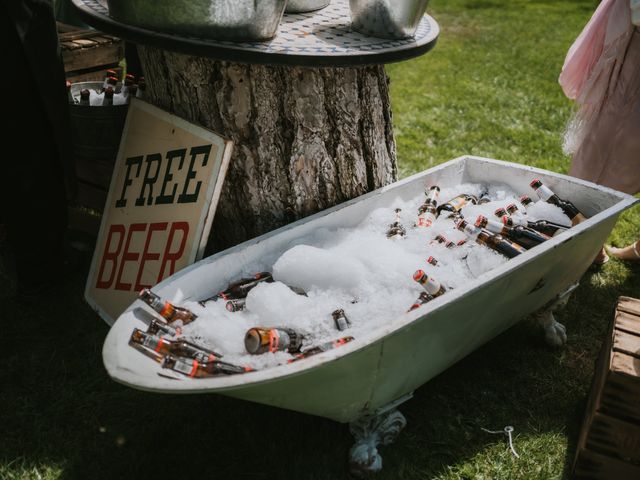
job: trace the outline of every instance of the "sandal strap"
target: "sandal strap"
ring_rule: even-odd
[[[637,241],[633,243],[633,250],[636,257],[636,258],[640,259],[640,253],[638,252],[637,245],[639,242]]]

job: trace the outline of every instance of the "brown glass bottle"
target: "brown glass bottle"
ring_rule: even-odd
[[[423,291],[416,300],[406,312],[410,312],[420,307],[434,298],[434,297],[430,295],[425,291]]]
[[[537,231],[550,237],[568,229],[566,225],[559,224],[545,220],[531,221],[524,219],[516,219],[506,216],[502,218],[503,223],[511,227],[517,225],[521,225]]]
[[[533,205],[533,200],[527,195],[522,195],[519,197],[519,201],[523,207],[524,207],[525,211]]]
[[[209,349],[181,339],[177,340],[170,340],[163,337],[144,332],[136,328],[133,332],[130,338],[130,342],[143,346],[157,353],[165,355],[170,354],[195,359],[201,362],[209,362],[220,358],[223,356]]]
[[[246,350],[252,354],[261,354],[269,352],[285,351],[289,353],[295,353],[299,352],[302,344],[303,336],[291,329],[279,327],[277,328],[267,328],[255,327],[247,331],[244,341]]]
[[[429,256],[426,261],[430,264],[434,266],[438,266],[439,264],[438,260],[432,256]]]
[[[230,312],[236,312],[244,310],[246,306],[246,298],[241,298],[243,299],[235,299],[227,301],[225,305],[226,310]]]
[[[108,85],[104,92],[103,97],[102,106],[112,106],[113,104],[114,95],[114,91],[112,87]]]
[[[190,358],[185,358],[172,355],[167,355],[163,360],[161,366],[193,378],[203,378],[216,376],[224,374],[224,375],[239,374],[253,371],[252,367],[244,366],[239,366],[217,360],[205,362]]]
[[[485,229],[481,229],[470,225],[464,220],[461,220],[456,226],[476,241],[476,243],[483,245],[504,255],[509,258],[512,258],[526,251],[521,245],[506,239],[498,234],[493,234]]]
[[[244,278],[232,283],[223,291],[208,300],[218,297],[225,300],[239,299],[246,298],[250,290],[259,284],[264,282],[269,283],[274,282],[271,272],[259,272],[248,278]]]
[[[422,270],[417,270],[413,276],[414,281],[420,284],[424,289],[431,297],[435,298],[445,293],[446,289],[436,279],[431,276],[429,276]]]
[[[481,215],[477,217],[475,226],[479,228],[485,228],[495,234],[499,234],[519,244],[527,249],[534,247],[550,239],[550,237],[537,231],[521,225],[517,225],[511,226],[491,220]]]
[[[152,319],[146,332],[153,335],[163,335],[178,336],[182,334],[182,329],[179,327],[174,327],[168,324],[157,319]]]
[[[494,215],[499,218],[501,218],[506,215],[507,215],[507,212],[505,208],[501,207],[494,211]]]
[[[90,91],[87,89],[82,89],[80,93],[80,100],[79,104],[82,106],[90,106]]]
[[[394,223],[390,224],[386,234],[388,238],[400,238],[406,236],[406,230],[402,225],[400,221],[400,215],[401,209],[396,207],[395,212],[395,219]]]
[[[580,223],[586,219],[578,209],[570,201],[564,200],[559,197],[552,191],[542,183],[539,179],[536,179],[531,182],[531,186],[536,192],[540,198],[542,200],[555,205],[562,209],[565,214],[569,217],[573,225]]]
[[[438,214],[441,215],[445,211],[455,213],[460,212],[461,209],[469,203],[473,204],[477,204],[479,202],[475,196],[468,194],[461,194],[456,197],[443,204],[438,207]]]
[[[332,316],[335,325],[338,330],[343,331],[351,326],[351,322],[347,317],[343,309],[338,309],[332,312]]]
[[[296,361],[304,359],[314,355],[334,349],[344,345],[355,339],[351,336],[347,336],[330,342],[326,342],[322,344],[309,348],[300,353],[294,355],[294,358],[288,360],[288,363],[292,363]]]
[[[428,227],[432,225],[438,214],[437,208],[440,189],[439,187],[434,185],[426,192],[427,198],[423,204],[418,208],[418,216],[417,227]]]
[[[144,289],[139,293],[139,298],[147,304],[170,323],[181,320],[183,324],[187,324],[195,320],[198,317],[194,313],[187,309],[175,306],[169,302],[163,300],[149,289]]]

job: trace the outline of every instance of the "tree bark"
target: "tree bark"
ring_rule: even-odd
[[[397,176],[395,145],[392,129],[387,76],[382,66],[351,68],[308,68],[236,64],[164,51],[153,47],[138,46],[147,82],[147,98],[151,103],[233,140],[234,150],[214,221],[207,254],[223,249],[392,182]]]

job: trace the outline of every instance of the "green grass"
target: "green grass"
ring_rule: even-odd
[[[211,395],[161,395],[137,391],[111,382],[102,367],[101,347],[108,329],[82,300],[86,258],[54,294],[45,296],[37,303],[22,306],[11,299],[11,283],[0,267],[0,297],[3,347],[0,354],[0,479],[173,479],[196,478],[247,479],[346,479],[344,462],[352,440],[345,426],[320,418]],[[521,322],[416,391],[413,399],[400,407],[409,424],[393,446],[381,447],[385,465],[379,479],[549,479],[565,477],[572,460],[593,371],[593,364],[619,295],[640,296],[640,269],[613,260],[599,272],[590,271],[558,319],[568,327],[569,345],[557,351],[546,347],[536,326],[527,321]],[[443,28],[437,47],[422,58],[389,66],[400,173],[404,176],[463,154],[475,154],[538,166],[565,173],[570,161],[560,150],[561,135],[572,108],[556,82],[567,49],[595,8],[596,1],[548,1],[432,0],[430,11]],[[609,240],[619,245],[627,244],[639,235],[640,209],[625,213]],[[510,456],[503,437],[485,433],[481,428],[498,429],[513,424],[519,460]]]

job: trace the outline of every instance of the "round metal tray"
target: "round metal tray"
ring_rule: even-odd
[[[150,30],[118,22],[110,17],[107,6],[96,0],[72,0],[82,20],[100,30],[135,43],[153,46],[192,55],[243,63],[322,67],[342,67],[362,65],[391,63],[419,56],[429,51],[435,44],[439,34],[438,24],[428,14],[423,17],[413,38],[392,40],[368,36],[352,30],[348,0],[332,0],[331,4],[322,10],[307,13],[285,14],[274,39],[262,42],[236,42],[206,39]]]

